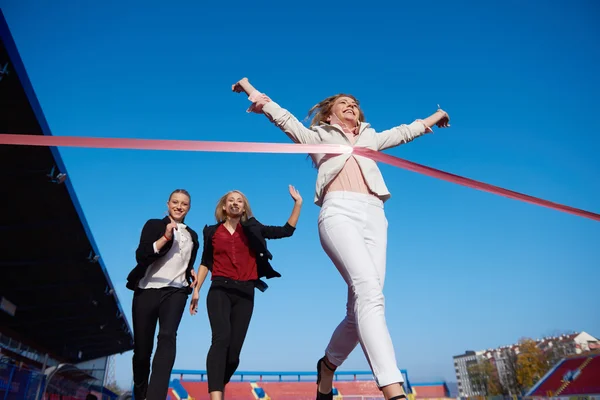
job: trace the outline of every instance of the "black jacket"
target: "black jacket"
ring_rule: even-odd
[[[268,226],[262,224],[253,217],[241,223],[244,233],[248,240],[250,248],[254,251],[256,257],[258,278],[264,277],[268,279],[276,277],[281,277],[281,274],[273,269],[270,263],[273,257],[267,248],[266,239],[279,239],[289,237],[293,235],[296,228],[287,223],[283,226]],[[222,223],[204,227],[203,234],[204,247],[202,253],[201,264],[205,266],[212,272],[214,250],[213,249],[212,239],[217,229]],[[265,283],[261,283],[257,285],[262,291],[261,287],[267,288]]]
[[[170,222],[170,218],[168,216],[162,219],[151,219],[147,221],[142,230],[139,246],[136,251],[136,258],[137,264],[128,275],[126,287],[131,290],[135,290],[138,286],[139,282],[144,276],[148,268],[152,263],[165,255],[172,247],[173,240],[166,243],[159,251],[159,253],[154,253],[153,243],[159,239],[164,235],[166,227]],[[199,242],[197,233],[188,226],[186,228],[192,238],[193,246],[190,259],[186,273],[186,280],[191,284],[191,272],[193,268],[199,247]]]

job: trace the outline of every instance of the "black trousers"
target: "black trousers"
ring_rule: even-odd
[[[253,312],[255,282],[243,282],[215,277],[207,295],[207,310],[212,332],[212,342],[207,357],[207,367],[208,389],[209,393],[215,391],[224,391],[224,387],[230,380],[239,365],[239,358]]]
[[[169,381],[176,354],[176,340],[177,332],[189,295],[189,289],[168,287],[157,289],[136,289],[133,299],[132,312],[134,340],[133,366],[134,400],[163,400],[167,398]],[[157,347],[152,364],[152,374],[150,378],[150,364],[157,323],[159,323],[159,329]]]

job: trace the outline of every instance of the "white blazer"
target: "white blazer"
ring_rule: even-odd
[[[378,151],[383,150],[409,142],[426,133],[426,126],[421,121],[415,121],[409,125],[403,124],[388,130],[377,133],[367,122],[362,122],[354,146],[348,139],[339,125],[335,124],[331,125],[327,124],[307,128],[287,110],[281,107],[277,103],[270,101],[263,106],[263,113],[294,142],[304,144],[340,144],[350,146],[363,147]],[[365,157],[353,154],[310,154],[318,168],[318,173],[314,201],[318,206],[322,205],[324,189],[340,171],[349,157],[355,157],[369,187],[384,203],[391,197],[382,175],[375,161]]]

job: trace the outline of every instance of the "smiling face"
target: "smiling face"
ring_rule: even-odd
[[[190,208],[190,196],[180,192],[176,192],[171,195],[167,204],[169,216],[174,220],[178,222],[182,222],[188,212]]]
[[[215,219],[220,223],[232,218],[237,218],[242,221],[246,221],[250,218],[252,218],[252,210],[247,198],[243,193],[237,190],[232,190],[221,197],[217,204],[215,211]]]
[[[245,202],[243,196],[238,192],[233,191],[225,199],[224,203],[222,207],[226,215],[230,218],[240,218],[245,212]]]
[[[328,118],[328,122],[332,123],[333,116],[337,117],[340,120],[349,128],[355,127],[358,123],[360,114],[360,110],[356,101],[349,97],[341,96],[336,99],[331,109],[331,113]]]
[[[360,103],[352,94],[336,94],[321,101],[314,106],[309,110],[308,115],[311,119],[310,127],[325,123],[332,124],[336,123],[344,126],[349,129],[353,129],[360,124],[358,123],[366,120],[363,112],[360,108]]]

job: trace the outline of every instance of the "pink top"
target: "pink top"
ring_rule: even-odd
[[[332,181],[324,189],[324,194],[331,191],[347,191],[375,195],[369,188],[365,180],[361,170],[354,156],[349,157],[344,166]],[[331,123],[339,126],[352,145],[356,142],[356,127],[351,130],[346,127],[335,114],[333,114]]]
[[[331,191],[344,191],[355,192],[364,194],[375,195],[370,189],[364,178],[364,176],[354,156],[350,156],[340,171],[324,190],[324,194]],[[253,103],[247,111],[260,113],[264,105],[272,100],[269,97],[255,90],[248,98]],[[356,138],[356,128],[350,130],[343,124],[335,114],[333,114],[331,124],[336,125],[341,128],[351,144],[354,145]],[[427,131],[431,132],[431,129],[422,121],[425,126]]]

